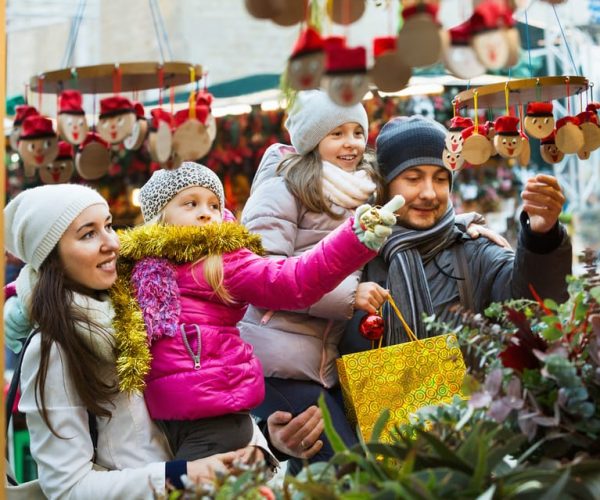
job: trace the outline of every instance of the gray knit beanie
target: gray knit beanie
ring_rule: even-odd
[[[376,140],[376,151],[379,168],[387,183],[391,181],[402,172],[409,168],[422,165],[429,165],[447,168],[443,162],[444,141],[447,131],[444,126],[435,121],[419,115],[415,115],[408,117],[397,117],[392,119],[382,127]]]
[[[73,221],[84,210],[92,205],[101,204],[108,206],[106,200],[95,190],[85,186],[73,184],[49,184],[23,191],[7,204],[4,210],[5,226],[4,232],[6,249],[37,271]]]
[[[212,170],[205,166],[194,162],[187,161],[182,163],[178,168],[171,170],[161,169],[156,171],[141,189],[139,196],[142,214],[146,223],[158,215],[168,202],[172,200],[178,193],[187,188],[197,186],[206,188],[213,192],[219,200],[221,213],[223,213],[225,199],[223,186],[219,178]]]
[[[289,132],[292,145],[300,155],[304,155],[316,148],[320,142],[331,131],[342,124],[352,122],[358,123],[363,129],[366,137],[368,133],[368,119],[366,111],[361,102],[351,106],[341,106],[333,102],[325,92],[318,90],[309,90],[298,93],[293,107],[289,113],[285,126]]]

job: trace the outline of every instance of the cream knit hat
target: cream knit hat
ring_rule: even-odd
[[[4,210],[5,226],[4,234],[6,249],[37,271],[58,242],[73,220],[84,210],[90,206],[98,204],[108,205],[105,199],[95,190],[85,186],[73,184],[50,184],[23,191],[7,204]]]
[[[351,106],[341,106],[332,101],[330,97],[325,92],[318,90],[310,90],[298,93],[296,100],[285,123],[285,127],[289,131],[291,143],[299,154],[304,155],[313,150],[330,131],[345,123],[354,122],[362,126],[365,138],[368,134],[368,119],[366,111],[362,104],[358,103]]]

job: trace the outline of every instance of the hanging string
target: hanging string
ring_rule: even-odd
[[[122,71],[118,63],[116,63],[113,72],[113,93],[117,95],[121,94],[121,81]]]
[[[583,95],[580,91],[579,93],[580,108],[580,112],[583,112]]]
[[[28,104],[29,100],[29,84],[25,83],[24,86],[24,98],[25,104]]]
[[[569,79],[568,75],[565,79],[567,94],[567,115],[571,116],[570,107],[570,88]]]
[[[71,68],[70,72],[71,76],[71,88],[76,89],[78,89],[78,76],[77,69],[75,68]]]
[[[456,104],[456,99],[453,99],[452,102],[453,114],[453,118],[456,117],[457,113]]]
[[[536,81],[536,85],[535,89],[536,93],[536,101],[540,102],[541,100],[541,86],[539,78],[537,78]]]
[[[196,77],[195,70],[194,66],[190,66],[189,70],[190,74],[190,80],[192,89],[189,96],[189,119],[196,119],[195,92],[194,86],[196,82]]]
[[[77,39],[79,30],[85,9],[86,5],[86,0],[80,0],[77,7],[77,11],[71,22],[68,40],[62,60],[61,67],[65,68],[72,65],[73,54]]]
[[[92,120],[93,120],[92,124],[92,128],[95,132],[96,128],[96,114],[97,98],[97,94],[94,94],[93,97],[93,107]]]
[[[41,115],[42,113],[42,109],[43,89],[43,82],[44,78],[45,77],[42,76],[38,77],[38,89],[37,87],[38,95],[38,110]]]
[[[162,109],[163,102],[163,98],[162,94],[164,86],[164,68],[161,64],[158,69],[157,75],[158,77],[158,89],[159,91],[158,104]]]
[[[149,0],[150,7],[156,39],[159,50],[160,56],[160,61],[162,65],[165,61],[165,56],[164,58],[163,48],[160,37],[160,32],[158,24],[157,15],[155,12],[155,5],[154,0]]]
[[[509,82],[506,82],[504,91],[505,97],[505,101],[506,115],[509,116],[510,116],[509,96],[510,91],[509,88]]]
[[[206,93],[208,90],[208,72],[204,72],[203,75],[203,89]]]
[[[526,42],[529,64],[529,69],[530,77],[533,77],[532,63],[531,58],[530,35],[529,34],[528,11],[529,5],[525,11],[525,22]]]
[[[473,133],[474,135],[478,134],[479,117],[478,114],[478,91],[474,89],[473,93],[474,107],[475,116],[474,125],[474,129]]]
[[[593,91],[594,83],[592,82],[591,81],[589,85],[590,95],[590,102],[592,102],[594,101],[593,96]]]
[[[170,113],[173,117],[174,113],[175,95],[175,90],[174,86],[173,86],[169,88],[170,104]],[[194,109],[194,114],[195,112],[195,107]]]
[[[569,57],[571,61],[575,75],[578,75],[577,67],[576,67],[572,54],[570,47],[568,43],[561,23],[556,11],[556,9],[554,5],[552,5],[553,10],[558,24],[564,41],[566,47],[568,52]]]

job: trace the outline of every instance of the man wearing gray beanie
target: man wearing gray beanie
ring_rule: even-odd
[[[480,314],[490,303],[517,298],[532,298],[529,285],[542,297],[562,302],[567,298],[566,276],[571,273],[572,249],[566,230],[558,221],[565,198],[555,177],[539,174],[528,180],[522,193],[523,211],[520,217],[521,225],[516,252],[500,246],[485,238],[472,239],[464,228],[470,217],[457,220],[450,198],[452,172],[445,167],[442,158],[446,130],[442,125],[420,116],[394,118],[383,126],[376,141],[377,160],[386,184],[388,199],[399,193],[407,202],[396,212],[397,222],[392,234],[375,259],[365,267],[362,279],[378,283],[389,291],[410,327],[419,338],[429,336],[421,317],[434,314],[442,321],[450,320],[457,305]],[[398,344],[409,340],[402,324],[387,304],[383,309],[386,328],[384,340],[386,345]],[[347,327],[342,353],[369,349],[369,345],[358,333],[358,324],[364,314],[357,313]]]

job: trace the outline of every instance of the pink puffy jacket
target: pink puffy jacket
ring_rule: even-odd
[[[254,355],[252,346],[241,340],[236,324],[243,317],[249,303],[265,309],[304,308],[317,301],[326,293],[335,288],[346,276],[362,266],[377,254],[359,242],[353,231],[352,219],[347,221],[308,252],[300,256],[279,260],[261,257],[244,248],[223,255],[224,273],[224,285],[235,301],[233,305],[223,303],[204,279],[202,263],[173,265],[180,298],[180,311],[176,331],[173,336],[160,336],[151,346],[152,362],[145,395],[150,414],[154,419],[173,420],[186,420],[210,417],[234,412],[250,410],[262,402],[264,395],[263,371],[259,361]],[[136,268],[143,264],[143,260],[136,264]],[[135,269],[132,277],[135,283]]]

